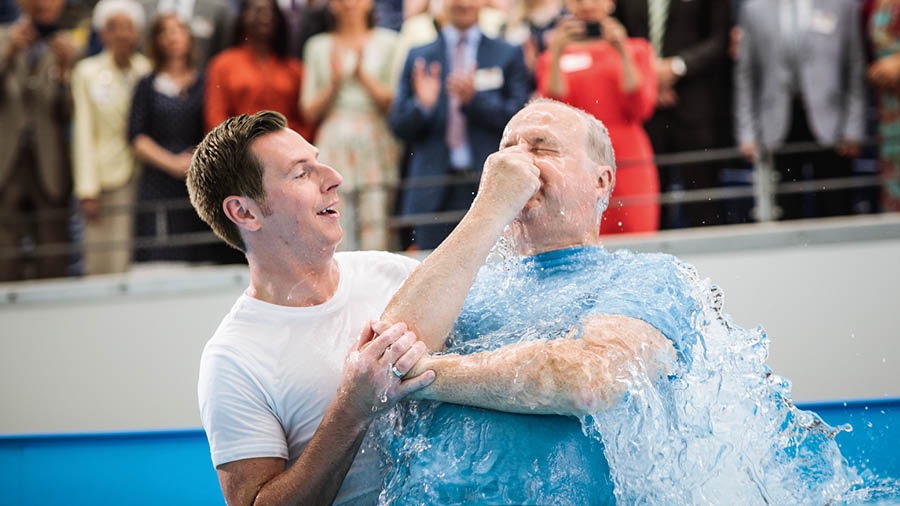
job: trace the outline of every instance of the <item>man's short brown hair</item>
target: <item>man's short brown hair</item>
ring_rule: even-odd
[[[263,167],[249,147],[254,140],[269,133],[279,131],[287,127],[287,121],[281,113],[270,111],[261,111],[251,115],[244,114],[227,119],[208,133],[195,151],[186,179],[187,186],[191,202],[198,214],[212,229],[215,233],[233,247],[246,253],[246,246],[238,228],[226,215],[223,209],[223,203],[228,196],[245,196],[254,200],[265,209],[265,194],[263,186]]]

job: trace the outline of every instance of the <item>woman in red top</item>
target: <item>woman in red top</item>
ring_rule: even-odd
[[[303,68],[300,60],[287,56],[288,29],[286,21],[275,0],[242,0],[237,22],[235,46],[217,55],[209,64],[205,93],[205,124],[208,131],[229,117],[245,113],[253,113],[263,110],[273,110],[281,113],[287,118],[289,127],[298,132],[306,138],[311,139],[311,128],[302,119],[299,104]]]
[[[655,201],[659,193],[658,175],[650,142],[642,125],[653,113],[656,101],[657,86],[652,46],[644,39],[628,38],[624,27],[609,15],[615,5],[614,0],[567,0],[567,9],[573,15],[561,20],[553,34],[547,50],[540,56],[537,67],[538,91],[543,95],[557,99],[584,110],[602,121],[608,129],[616,155],[616,174],[613,198],[601,224],[601,233],[645,232],[659,230],[659,204]]]

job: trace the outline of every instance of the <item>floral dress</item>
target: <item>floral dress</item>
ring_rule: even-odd
[[[351,77],[356,65],[356,54],[345,53],[343,70],[345,77],[334,101],[318,128],[314,143],[319,148],[319,159],[337,170],[345,178],[340,191],[342,203],[341,218],[344,231],[342,250],[390,250],[396,246],[388,224],[396,193],[393,189],[398,179],[398,165],[399,147],[388,126],[386,118],[360,83]],[[392,64],[396,59],[394,54],[398,47],[398,40],[395,32],[375,27],[363,53],[362,70],[392,89],[396,88],[397,74]],[[331,55],[334,38],[329,32],[313,36],[307,44],[304,54],[306,69],[302,95],[303,101],[309,101],[331,82]]]

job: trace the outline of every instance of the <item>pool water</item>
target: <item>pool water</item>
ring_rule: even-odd
[[[679,355],[673,375],[656,382],[636,366],[625,379],[629,391],[618,405],[582,418],[583,433],[604,444],[617,504],[790,504],[794,505],[855,504],[900,498],[898,483],[865,462],[847,462],[838,442],[847,436],[850,425],[831,425],[817,413],[794,406],[790,381],[767,367],[769,337],[761,326],[746,329],[734,323],[725,310],[725,291],[697,275],[692,267],[668,255],[610,252],[598,247],[584,247],[541,255],[519,263],[501,255],[483,269],[464,307],[448,351],[469,354],[524,340],[563,338],[588,314],[622,314],[650,322],[672,340]],[[418,405],[415,415],[394,426],[407,430],[387,443],[394,465],[381,503],[394,505],[495,503],[515,488],[503,478],[517,472],[528,478],[529,490],[524,502],[545,503],[561,485],[554,476],[580,476],[571,469],[576,461],[553,458],[528,473],[533,461],[528,425],[511,417],[501,423],[465,408]],[[489,430],[465,430],[490,423]],[[507,438],[508,433],[522,435],[518,440]],[[478,470],[468,463],[479,462]]]

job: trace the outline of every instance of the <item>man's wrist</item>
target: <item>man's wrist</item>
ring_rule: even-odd
[[[426,105],[416,96],[414,99],[414,104],[416,108],[421,114],[427,118],[431,117],[436,107],[436,103],[432,103],[431,105]]]
[[[420,358],[407,373],[404,377],[408,378],[412,378],[417,376],[430,369],[432,369],[431,365],[432,361],[432,357],[429,355],[425,355]]]
[[[371,405],[367,405],[356,398],[354,391],[342,384],[339,388],[337,395],[329,408],[347,429],[358,433],[365,432],[375,416]]]
[[[478,194],[475,199],[469,212],[472,214],[472,221],[478,223],[481,229],[488,230],[487,226],[493,224],[501,231],[514,220],[522,209],[511,209],[507,202],[508,201],[492,202],[493,196],[482,194]]]

